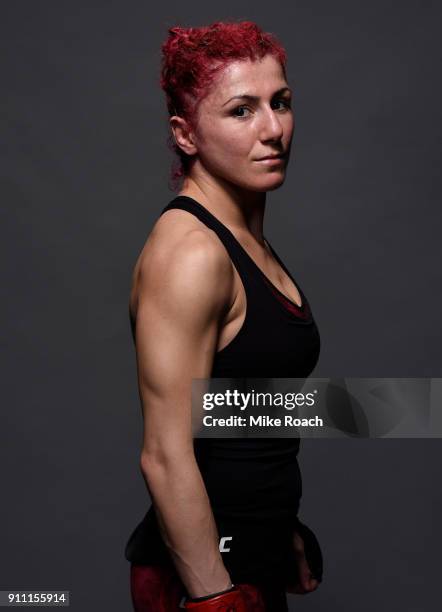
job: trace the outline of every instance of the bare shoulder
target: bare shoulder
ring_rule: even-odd
[[[234,273],[231,261],[222,243],[213,231],[208,228],[192,215],[179,209],[172,209],[161,215],[155,224],[137,260],[133,273],[130,303],[131,315],[135,315],[141,296],[167,301],[178,299],[183,307],[192,306],[197,302],[206,304],[208,308],[222,308],[228,302],[232,292]]]

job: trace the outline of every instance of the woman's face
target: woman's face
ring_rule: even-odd
[[[237,61],[230,63],[219,76],[209,93],[200,103],[194,136],[198,159],[208,172],[243,188],[255,191],[265,191],[275,189],[283,183],[289,157],[294,125],[294,119],[291,107],[291,92],[286,81],[281,65],[272,55],[266,55],[261,61]],[[276,155],[282,156],[271,160],[262,158]]]

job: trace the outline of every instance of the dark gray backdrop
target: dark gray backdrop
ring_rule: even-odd
[[[158,84],[160,45],[171,25],[202,25],[221,19],[251,19],[278,36],[289,51],[288,77],[295,92],[296,133],[289,175],[283,188],[269,195],[265,231],[307,293],[321,331],[323,348],[315,376],[441,376],[442,360],[440,314],[442,310],[440,176],[441,155],[440,2],[370,0],[282,2],[169,2],[157,7],[144,1],[19,1],[2,6],[2,125],[5,134],[2,162],[3,331],[1,461],[0,589],[70,589],[73,611],[129,611],[128,564],[122,555],[126,540],[150,503],[138,467],[141,438],[141,417],[127,311],[132,266],[160,210],[174,195],[166,186],[171,156],[166,147],[166,109]],[[304,494],[301,517],[317,531],[325,553],[325,580],[316,594],[290,597],[291,610],[335,612],[373,611],[432,612],[440,605],[441,492],[440,482],[441,440],[305,440],[300,458],[304,477]]]

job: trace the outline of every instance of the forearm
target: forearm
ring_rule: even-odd
[[[185,586],[190,597],[200,597],[229,588],[231,581],[219,551],[219,537],[212,511],[203,480],[194,456],[190,454],[185,458],[181,457],[163,461],[144,457],[142,464],[142,471],[150,492],[155,509],[163,539],[170,553],[181,579]]]

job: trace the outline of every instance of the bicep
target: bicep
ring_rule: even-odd
[[[139,391],[143,409],[144,425],[143,451],[157,456],[162,452],[167,453],[169,449],[184,450],[189,447],[191,441],[190,424],[190,402],[192,378],[204,378],[210,375],[216,338],[216,323],[208,324],[204,330],[198,330],[195,325],[184,317],[173,317],[153,303],[143,307],[137,319],[136,340]]]
[[[191,254],[186,250],[180,259],[179,252],[174,255],[171,262],[164,262],[153,272],[150,266],[141,282],[135,333],[139,387],[144,419],[143,454],[165,461],[170,456],[180,457],[184,453],[193,452],[191,425],[191,386],[193,378],[208,378],[211,372],[218,335],[219,323],[222,316],[229,279],[218,261],[205,257],[196,250]]]

